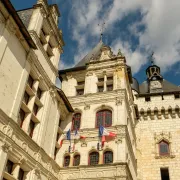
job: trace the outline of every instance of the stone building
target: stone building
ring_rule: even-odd
[[[179,145],[180,123],[179,118],[180,88],[165,80],[161,74],[160,67],[153,64],[146,69],[147,78],[140,86],[136,79],[132,77],[131,68],[127,65],[125,56],[119,51],[117,55],[112,52],[110,47],[106,45],[101,41],[76,65],[72,68],[58,71],[59,60],[64,44],[61,32],[58,28],[58,18],[60,14],[57,5],[48,5],[47,0],[38,0],[36,6],[16,12],[9,0],[0,0],[0,7],[0,124],[0,180],[43,180],[90,179],[107,180],[111,179],[118,180],[178,180],[180,176],[180,154]],[[98,132],[101,124],[108,132],[117,135],[104,137]],[[55,82],[58,75],[62,83],[62,90],[55,86]]]
[[[73,117],[66,122],[65,131],[69,129],[74,130],[75,125],[79,129],[79,133],[87,138],[74,141],[75,145],[69,152],[69,141],[66,140],[60,150],[62,153],[58,154],[59,164],[65,167],[60,172],[65,179],[127,179],[150,180],[178,180],[180,170],[179,163],[179,129],[180,125],[179,118],[180,88],[164,79],[160,72],[160,67],[153,64],[147,68],[146,72],[147,76],[147,80],[140,85],[136,79],[132,78],[130,67],[126,65],[126,60],[120,51],[115,56],[109,47],[101,42],[89,53],[73,68],[60,71],[60,78],[62,82],[62,89],[67,96],[75,111]],[[106,141],[103,147],[96,147],[99,141],[98,132],[98,121],[106,127],[109,132],[113,132],[117,134],[116,138]],[[78,163],[78,169],[76,166],[77,157],[79,158]],[[99,160],[94,162],[94,157]],[[111,117],[109,121],[109,112]],[[98,117],[102,115],[102,119]]]
[[[63,92],[55,86],[56,77],[58,76],[58,67],[59,59],[64,44],[61,31],[58,28],[58,17],[60,14],[56,5],[48,5],[46,1],[39,0],[36,5],[31,8],[16,12],[14,8],[9,0],[1,0],[0,3],[0,88],[0,179],[7,180],[36,180],[40,179],[44,180],[48,179],[55,180],[59,180],[59,170],[60,166],[54,161],[54,156],[59,146],[56,142],[56,137],[63,132],[59,126],[60,122],[66,119],[73,111],[72,107]]]

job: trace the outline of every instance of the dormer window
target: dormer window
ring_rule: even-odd
[[[76,91],[77,95],[83,95],[84,94],[84,90],[85,82],[84,80],[80,80],[78,81],[77,82]]]
[[[113,77],[111,74],[110,76],[104,75],[104,77],[100,77],[98,78],[97,87],[98,92],[111,91],[113,90]]]

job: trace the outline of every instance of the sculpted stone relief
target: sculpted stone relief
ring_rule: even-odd
[[[65,180],[69,179],[73,180],[78,179],[103,179],[101,178],[106,179],[114,177],[114,178],[118,177],[125,178],[127,177],[126,171],[126,167],[122,165],[118,166],[120,167],[116,167],[116,166],[112,168],[113,167],[106,168],[100,169],[102,168],[96,167],[92,168],[88,170],[89,169],[79,169],[78,173],[75,169],[73,173],[73,169],[63,173],[61,172],[59,176],[60,179]],[[72,173],[67,173],[70,172]]]

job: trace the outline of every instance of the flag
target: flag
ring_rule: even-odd
[[[108,130],[104,128],[104,127],[100,125],[99,130],[99,136],[101,137],[102,147],[104,146],[104,142],[106,141],[106,137],[105,139],[106,135],[108,137],[115,137],[116,135],[116,134],[112,132],[108,132]]]
[[[109,131],[102,126],[100,126],[99,129],[99,134],[100,136],[104,136],[115,137],[116,135],[116,134],[112,132],[107,132]]]
[[[71,140],[71,133],[70,129],[69,129],[66,134],[66,138],[67,140]]]
[[[65,139],[61,139],[60,144],[60,149],[62,147],[63,141]]]
[[[78,140],[79,139],[85,139],[86,137],[79,134],[78,130],[75,130],[74,139]]]

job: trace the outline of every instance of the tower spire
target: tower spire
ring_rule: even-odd
[[[154,52],[153,51],[149,58],[150,61],[152,66],[154,65],[154,60],[155,60],[154,56]]]
[[[105,22],[102,23],[97,25],[100,27],[100,42],[102,42],[103,38],[103,34],[105,29]]]

